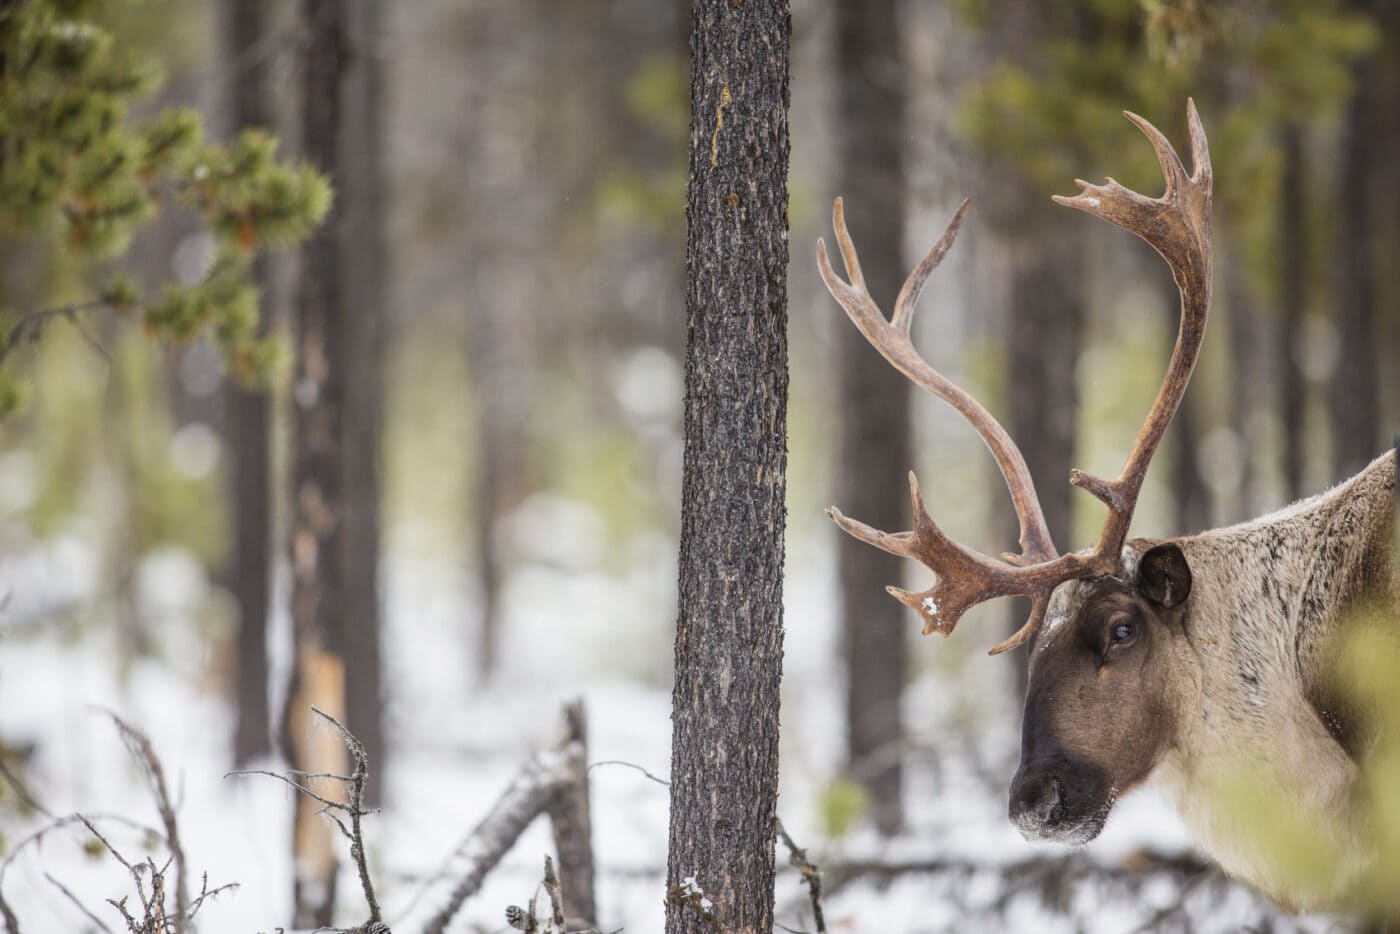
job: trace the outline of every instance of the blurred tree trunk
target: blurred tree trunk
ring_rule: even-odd
[[[1203,531],[1211,525],[1210,493],[1201,470],[1200,445],[1200,394],[1187,392],[1170,424],[1170,469],[1171,485],[1175,495],[1175,510],[1172,534],[1187,535]],[[1171,342],[1175,341],[1180,321],[1180,294],[1170,273],[1163,267],[1153,270],[1154,282],[1158,288],[1169,324],[1169,341],[1165,353],[1170,354]]]
[[[1010,289],[1005,328],[1007,429],[1020,448],[1030,470],[1050,532],[1059,549],[1070,550],[1072,492],[1068,480],[1075,449],[1078,420],[1076,373],[1086,304],[1083,225],[1062,211],[1046,221],[1027,226],[1025,207],[1039,199],[1020,167],[1015,165],[985,200],[1000,235],[1011,245]],[[996,46],[990,50],[996,59],[1021,61],[1038,54],[1037,46],[1053,26],[1088,41],[1083,15],[1067,8],[1058,10],[1026,0],[1007,4],[995,27]],[[1018,630],[1026,621],[1027,603],[1017,600],[1008,602],[1008,633]],[[1018,653],[1013,688],[1018,702],[1025,694],[1028,656]],[[1015,521],[1008,525],[1013,543],[1020,531]]]
[[[1007,429],[1027,460],[1050,534],[1061,551],[1074,550],[1071,542],[1072,488],[1068,481],[1074,458],[1078,418],[1076,368],[1081,342],[1085,305],[1082,236],[1068,231],[1056,231],[1019,249],[1012,280],[1006,332],[1006,372],[1009,413]],[[1012,600],[1010,632],[1019,629],[1025,622],[1027,603]],[[1025,695],[1027,664],[1021,658],[1015,666],[1017,699]],[[1012,542],[1020,532],[1016,523],[1012,523]]]
[[[344,374],[343,495],[340,514],[345,623],[340,632],[347,676],[346,723],[365,746],[374,780],[365,791],[371,807],[381,804],[385,762],[378,583],[380,478],[383,375],[385,361],[388,278],[386,238],[385,88],[382,46],[383,0],[353,0],[354,19],[350,39],[354,50],[344,88],[345,124],[340,144],[344,172],[338,178],[344,228],[341,243],[349,258],[340,269],[344,278],[344,356],[339,365]]]
[[[476,660],[478,681],[483,683],[498,669],[501,632],[500,594],[505,570],[497,544],[496,528],[524,499],[532,484],[529,433],[535,353],[531,309],[546,302],[539,265],[531,262],[560,229],[559,216],[566,199],[542,194],[545,185],[552,194],[559,178],[552,170],[535,162],[539,154],[570,149],[557,135],[549,138],[551,108],[531,82],[541,61],[558,61],[555,50],[546,51],[562,17],[545,15],[535,4],[523,0],[507,5],[480,5],[471,11],[472,66],[480,92],[468,114],[468,163],[492,168],[468,174],[469,203],[478,208],[468,227],[467,291],[469,372],[477,408],[473,457],[477,463],[473,527],[478,606]],[[508,216],[510,224],[494,223],[486,218]]]
[[[1284,474],[1287,499],[1294,500],[1303,495],[1303,436],[1306,383],[1299,363],[1297,345],[1300,340],[1306,303],[1307,261],[1305,218],[1305,168],[1301,129],[1296,123],[1284,127],[1282,142],[1284,165],[1281,193],[1281,230],[1280,271],[1281,315],[1277,352],[1280,371],[1280,404],[1284,438]]]
[[[856,242],[862,246],[862,269],[882,301],[891,302],[905,275],[902,253],[907,198],[903,160],[906,101],[896,0],[837,0],[836,9],[838,192],[849,201],[848,222]],[[869,791],[876,827],[884,834],[896,834],[902,826],[902,726],[899,704],[905,676],[907,615],[904,608],[885,593],[884,586],[902,578],[901,561],[843,534],[838,539],[844,655],[846,666],[847,772]],[[878,528],[906,528],[907,496],[903,478],[912,465],[909,382],[879,357],[855,328],[843,326],[836,331],[841,443],[834,501],[845,511]]]
[[[1339,365],[1334,369],[1331,390],[1333,437],[1333,479],[1349,478],[1368,464],[1380,452],[1381,425],[1376,316],[1371,251],[1370,201],[1381,182],[1372,151],[1380,120],[1375,108],[1377,69],[1369,62],[1357,69],[1355,88],[1344,119],[1338,198],[1339,214],[1335,288],[1339,342]]]
[[[1259,394],[1265,376],[1260,372],[1258,346],[1261,335],[1261,324],[1258,310],[1246,280],[1243,260],[1237,252],[1223,263],[1224,287],[1227,301],[1224,324],[1228,332],[1230,357],[1230,423],[1237,440],[1240,460],[1238,487],[1223,519],[1227,523],[1243,521],[1259,514],[1266,506],[1261,499],[1258,472],[1257,440],[1253,428],[1254,414],[1260,405]]]
[[[315,706],[344,723],[346,677],[344,628],[356,624],[347,614],[364,610],[346,603],[343,531],[346,484],[343,445],[347,415],[347,374],[344,369],[352,325],[344,293],[345,279],[342,249],[347,213],[343,186],[346,175],[341,159],[342,87],[349,64],[349,0],[302,0],[300,26],[302,58],[302,142],[305,156],[337,185],[337,201],[324,224],[302,249],[296,320],[296,376],[293,388],[292,519],[290,556],[293,581],[291,607],[296,651],[283,726],[292,767],[303,772],[347,774],[344,747],[326,731],[311,728],[310,707]],[[296,796],[293,840],[295,927],[330,926],[335,898],[337,859],[331,825],[316,813],[318,805],[301,795]]]
[[[784,0],[736,4],[729,0],[694,0],[692,9],[687,274],[687,344],[679,617],[676,631],[667,934],[707,934],[715,930],[765,932],[772,930],[782,637],[782,575],[784,551],[787,371],[787,203],[790,9]]]
[[[228,578],[238,610],[236,698],[237,722],[234,738],[234,760],[238,767],[271,752],[267,628],[271,599],[273,515],[270,398],[266,392],[248,391],[230,381],[224,392],[224,434],[227,450],[233,543]],[[228,112],[234,132],[250,127],[273,128],[274,118],[266,55],[259,54],[259,43],[268,40],[271,11],[270,0],[224,0],[222,6],[225,59],[236,78],[229,82]],[[272,285],[265,260],[258,261],[253,272],[267,308]],[[270,313],[261,315],[260,333],[264,335],[270,330]]]

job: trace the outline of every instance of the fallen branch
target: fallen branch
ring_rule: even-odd
[[[592,862],[587,802],[587,776],[585,727],[582,706],[576,702],[565,706],[563,721],[555,736],[529,758],[491,809],[455,849],[415,898],[410,914],[419,906],[431,914],[422,924],[406,923],[407,928],[421,927],[423,934],[442,934],[466,901],[479,890],[489,872],[496,866],[527,827],[542,814],[551,814],[563,870],[562,899],[571,917],[576,917],[581,928],[593,924]]]

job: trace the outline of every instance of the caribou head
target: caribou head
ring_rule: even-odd
[[[906,280],[888,319],[869,296],[838,198],[832,219],[847,278],[835,274],[822,241],[818,241],[818,262],[825,284],[869,342],[905,377],[952,405],[981,435],[1002,471],[1020,522],[1020,552],[995,558],[949,540],[929,516],[911,473],[914,530],[891,535],[829,509],[829,514],[846,533],[887,552],[919,560],[936,574],[935,585],[923,592],[887,589],[922,617],[925,633],[949,634],[968,607],[1004,595],[1028,596],[1032,610],[1023,628],[991,650],[992,655],[1031,642],[1033,646],[1023,725],[1022,761],[1010,789],[1010,818],[1027,836],[1079,843],[1096,837],[1118,795],[1146,777],[1170,743],[1185,698],[1174,696],[1183,666],[1191,664],[1183,639],[1183,615],[1190,600],[1192,576],[1184,551],[1176,545],[1128,542],[1127,534],[1151,459],[1184,395],[1201,346],[1211,297],[1211,170],[1206,138],[1193,103],[1187,106],[1193,168],[1189,174],[1164,135],[1140,116],[1126,114],[1154,146],[1165,177],[1165,194],[1151,199],[1108,179],[1102,186],[1079,181],[1080,194],[1055,200],[1123,227],[1149,243],[1168,262],[1181,296],[1180,329],[1163,384],[1117,478],[1105,479],[1074,470],[1068,481],[1104,502],[1109,512],[1095,545],[1061,555],[1052,542],[1026,462],[1006,431],[975,399],[934,370],[912,347],[912,315],[925,283],[953,243],[968,204],[964,201],[942,237]]]

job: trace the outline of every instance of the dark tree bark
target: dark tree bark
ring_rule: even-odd
[[[1348,105],[1344,124],[1338,198],[1339,212],[1335,294],[1338,305],[1336,317],[1340,341],[1339,365],[1334,370],[1331,389],[1333,436],[1333,479],[1349,478],[1368,464],[1381,450],[1381,424],[1374,272],[1370,251],[1372,230],[1370,203],[1379,182],[1372,151],[1376,128],[1376,68],[1368,63],[1357,70],[1356,88]]]
[[[902,251],[907,198],[903,160],[906,97],[896,0],[837,0],[836,13],[838,190],[850,205],[848,222],[856,242],[864,245],[861,262],[867,278],[890,304],[905,274]],[[869,791],[876,828],[886,835],[902,828],[901,719],[899,705],[905,674],[908,619],[906,610],[884,592],[885,585],[902,577],[900,560],[844,535],[839,537],[842,629],[846,672],[847,773]],[[906,528],[908,501],[903,478],[912,465],[909,382],[879,357],[855,328],[842,326],[836,333],[841,439],[834,501],[845,511],[879,528]]]
[[[1188,392],[1177,410],[1170,427],[1170,469],[1171,485],[1175,495],[1174,534],[1195,534],[1208,528],[1211,523],[1210,494],[1200,467],[1200,434],[1199,395]],[[1154,273],[1170,325],[1168,333],[1173,341],[1180,321],[1179,293],[1170,275],[1162,269]],[[1198,372],[1195,378],[1199,381],[1201,377]]]
[[[709,934],[716,924],[732,932],[768,932],[772,929],[782,632],[787,374],[787,203],[790,7],[784,0],[693,0],[691,43],[691,123],[688,202],[685,442],[678,620],[676,636],[667,934]]]
[[[370,807],[381,804],[385,760],[378,587],[381,426],[389,274],[386,242],[385,87],[382,57],[371,52],[382,38],[383,0],[355,0],[352,41],[357,51],[350,62],[345,85],[345,124],[340,146],[345,172],[338,180],[344,226],[341,245],[350,259],[341,265],[345,279],[343,325],[345,332],[340,370],[344,375],[344,414],[342,445],[344,494],[341,506],[344,623],[340,631],[347,678],[346,706],[347,724],[366,747],[371,773],[380,778],[366,790]]]
[[[1301,128],[1291,123],[1283,131],[1284,170],[1281,191],[1280,307],[1281,313],[1277,354],[1280,371],[1280,405],[1284,437],[1284,472],[1287,497],[1292,500],[1303,496],[1304,409],[1306,402],[1306,384],[1298,359],[1296,347],[1300,338],[1306,301],[1307,261],[1305,218],[1305,168]]]
[[[346,774],[347,758],[310,725],[309,708],[315,706],[344,723],[346,683],[344,628],[354,624],[346,614],[354,610],[346,601],[343,530],[346,483],[343,446],[347,412],[347,374],[343,369],[351,327],[345,293],[344,239],[347,209],[342,190],[325,223],[302,248],[296,316],[296,364],[292,466],[291,524],[292,616],[296,651],[284,720],[284,738],[294,770]],[[341,160],[342,88],[349,62],[348,28],[350,12],[348,0],[302,0],[300,25],[302,57],[302,141],[306,158],[340,187],[346,174]],[[308,797],[297,795],[293,830],[295,927],[330,926],[338,864],[330,829]]]
[[[230,382],[224,393],[225,440],[227,445],[233,543],[229,582],[238,610],[236,698],[237,722],[234,738],[234,762],[239,766],[271,752],[267,627],[271,598],[273,515],[270,398],[266,392],[250,391]],[[231,62],[238,79],[230,82],[229,114],[235,131],[250,127],[272,128],[275,122],[266,56],[257,54],[258,44],[268,37],[271,8],[269,0],[225,0],[222,6],[226,61]],[[253,273],[263,293],[264,310],[259,333],[268,332],[271,283],[266,261],[258,260]]]

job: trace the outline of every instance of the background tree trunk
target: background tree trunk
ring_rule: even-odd
[[[1333,437],[1333,478],[1339,481],[1358,472],[1381,452],[1377,332],[1375,307],[1374,268],[1370,254],[1372,229],[1370,203],[1379,182],[1372,155],[1372,138],[1378,135],[1375,109],[1377,69],[1369,63],[1357,68],[1355,89],[1344,119],[1338,198],[1338,237],[1335,263],[1339,365],[1334,369],[1331,390]]]
[[[340,512],[345,616],[340,650],[345,660],[347,680],[346,710],[348,726],[364,744],[374,780],[365,791],[370,806],[380,805],[385,765],[378,576],[379,554],[380,446],[389,269],[386,262],[385,81],[381,54],[383,0],[354,0],[354,24],[349,37],[353,51],[345,85],[345,125],[340,144],[344,172],[337,178],[344,228],[341,244],[353,261],[344,262],[344,358],[338,363],[344,379],[343,465],[344,491]]]
[[[267,624],[271,606],[272,538],[274,533],[271,464],[271,399],[267,392],[247,391],[230,380],[224,392],[225,422],[233,544],[228,579],[238,610],[236,697],[237,721],[234,738],[234,761],[238,767],[271,752]],[[268,41],[271,10],[269,0],[224,0],[221,34],[226,41],[225,58],[237,79],[228,82],[232,90],[227,106],[234,132],[250,127],[274,128],[275,117],[268,77],[268,56],[259,44]],[[271,327],[271,278],[265,261],[259,260],[253,271],[262,293],[261,333],[265,335]]]
[[[692,9],[691,125],[688,200],[686,397],[679,614],[676,637],[667,934],[699,934],[715,930],[765,932],[772,930],[779,695],[781,675],[787,375],[787,203],[790,10],[784,0],[695,0]],[[702,888],[709,908],[685,892]]]
[[[302,249],[297,314],[291,509],[292,616],[295,641],[295,658],[284,720],[284,735],[294,770],[346,774],[347,758],[338,738],[327,741],[328,731],[312,729],[309,710],[312,705],[345,722],[344,628],[353,624],[347,614],[343,553],[345,477],[343,442],[347,415],[347,374],[342,368],[351,340],[342,251],[347,212],[342,184],[346,176],[341,160],[342,88],[348,65],[349,0],[302,0],[300,27],[303,77],[302,142],[306,159],[328,175],[337,189],[337,200],[326,220]],[[314,813],[320,805],[297,795],[293,836],[295,927],[330,926],[335,898],[337,858],[330,824]]]
[[[896,0],[837,0],[836,9],[838,192],[849,201],[848,222],[856,242],[862,245],[862,269],[887,309],[906,274],[902,253],[907,197],[903,159],[906,101]],[[876,827],[886,835],[902,828],[902,727],[899,704],[905,676],[908,621],[905,609],[885,593],[884,586],[901,578],[904,570],[900,560],[842,534],[838,539],[847,705],[847,772],[868,790]],[[845,511],[879,528],[897,529],[908,526],[905,473],[913,467],[909,382],[878,356],[855,328],[842,325],[836,331],[841,440],[834,501]]]
[[[1306,384],[1298,359],[1297,344],[1300,339],[1306,302],[1307,262],[1305,215],[1305,167],[1301,127],[1289,124],[1283,132],[1284,169],[1281,190],[1280,310],[1281,314],[1277,355],[1279,368],[1280,404],[1284,438],[1284,473],[1286,498],[1294,501],[1303,495],[1303,448],[1304,410],[1306,402]]]
[[[1074,458],[1078,417],[1076,369],[1080,346],[1085,302],[1082,266],[1082,236],[1061,230],[1017,251],[1006,325],[1006,372],[1009,413],[1007,430],[1016,441],[1030,469],[1050,534],[1060,550],[1071,551],[1072,487],[1067,483]],[[1010,600],[1011,632],[1025,624],[1028,602]],[[1015,697],[1024,697],[1027,673],[1025,657],[1017,652]],[[1008,546],[1016,541],[1020,529],[1013,521]]]

